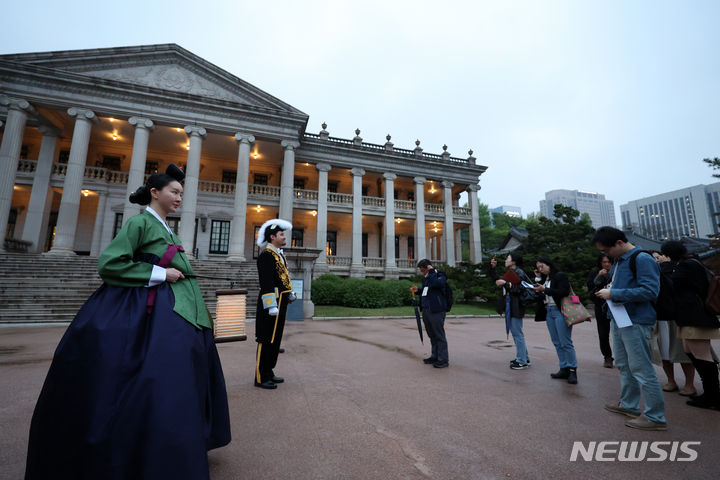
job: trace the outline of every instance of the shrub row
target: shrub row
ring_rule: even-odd
[[[341,305],[349,307],[368,308],[379,308],[406,305],[412,305],[410,286],[415,284],[409,280],[380,280],[369,278],[362,279],[354,278],[344,278],[330,274],[325,274],[312,281],[311,294],[313,303],[317,305]]]

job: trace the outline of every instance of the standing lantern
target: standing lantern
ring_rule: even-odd
[[[243,341],[248,338],[245,332],[246,322],[246,304],[247,290],[237,289],[229,289],[225,290],[217,290],[216,293],[217,300],[216,317],[214,324],[214,339],[216,343],[236,341]]]

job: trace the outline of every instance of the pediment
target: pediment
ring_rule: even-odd
[[[0,59],[51,68],[59,71],[116,81],[171,92],[175,92],[295,114],[306,115],[299,110],[175,44],[163,44],[132,47],[33,53],[26,54],[2,55]]]

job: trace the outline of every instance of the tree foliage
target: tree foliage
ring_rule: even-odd
[[[714,170],[720,170],[720,158],[716,157],[711,159],[707,158],[703,159],[703,163],[704,162]],[[720,174],[716,173],[715,172],[712,176],[716,178],[720,178]]]

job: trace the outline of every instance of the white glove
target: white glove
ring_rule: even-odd
[[[289,301],[290,302],[294,302],[297,298],[296,294],[293,292],[291,292],[288,297]]]
[[[273,316],[277,316],[278,314],[278,308],[276,307],[271,307],[268,311],[269,315]]]

